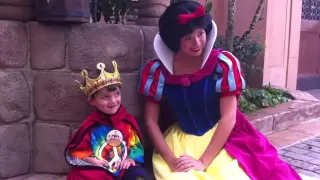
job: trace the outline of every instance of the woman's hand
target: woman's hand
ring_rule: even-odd
[[[175,170],[179,161],[179,158],[173,157],[167,160],[166,161],[167,164],[172,172],[175,172]]]
[[[182,155],[178,160],[175,170],[175,172],[187,172],[192,169],[198,171],[204,171],[206,168],[202,161],[194,159],[194,158],[188,155]]]

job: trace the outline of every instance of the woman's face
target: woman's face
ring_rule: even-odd
[[[199,56],[201,55],[206,44],[206,34],[205,30],[201,28],[197,28],[190,34],[188,34],[184,36],[180,39],[180,50],[188,55],[193,56]]]

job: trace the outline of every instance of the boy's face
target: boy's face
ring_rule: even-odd
[[[115,114],[119,108],[121,104],[121,92],[119,87],[118,86],[114,86],[115,89],[111,89],[115,91],[112,91],[108,90],[108,87],[105,87],[97,91],[92,99],[89,100],[89,103],[93,106],[95,107],[102,112],[106,114]]]

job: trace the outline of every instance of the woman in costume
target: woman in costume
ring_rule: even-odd
[[[277,151],[264,136],[251,125],[248,120],[237,108],[237,101],[245,84],[241,68],[240,62],[229,52],[218,49],[212,49],[217,35],[217,27],[203,6],[193,1],[180,1],[169,6],[159,20],[159,32],[154,39],[154,48],[159,58],[150,60],[141,68],[138,90],[145,98],[145,118],[147,130],[154,145],[153,162],[154,174],[157,180],[214,180],[297,180],[301,179],[294,169],[279,158]],[[177,122],[169,127],[163,135],[158,124],[160,105],[165,101]]]

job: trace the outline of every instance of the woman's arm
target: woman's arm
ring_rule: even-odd
[[[158,152],[163,158],[167,163],[171,170],[174,170],[175,163],[177,158],[174,155],[169,148],[162,134],[158,124],[158,120],[160,111],[160,105],[156,103],[150,101],[146,101],[144,109],[145,110],[145,114],[146,128],[149,135],[154,146]]]
[[[236,121],[237,100],[236,95],[233,95],[229,96],[225,96],[221,97],[220,102],[220,110],[221,118],[218,124],[215,132],[207,148],[201,157],[200,160],[204,165],[206,168],[210,165],[213,160],[219,153],[223,148],[228,138],[231,133]]]

